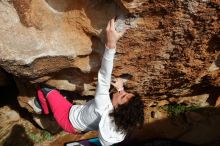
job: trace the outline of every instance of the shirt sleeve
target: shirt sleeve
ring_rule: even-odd
[[[113,63],[114,57],[116,50],[114,49],[105,48],[105,51],[102,60],[101,67],[98,73],[98,82],[96,90],[95,101],[96,109],[99,110],[103,109],[109,102],[111,102],[109,94],[110,83],[111,81],[111,76],[113,68]]]

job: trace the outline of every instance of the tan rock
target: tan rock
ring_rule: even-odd
[[[83,95],[94,95],[94,93],[92,93],[95,89],[95,81],[94,79],[96,75],[96,73],[84,73],[76,69],[65,69],[67,70],[63,70],[58,73],[54,74],[54,76],[44,83],[52,86],[55,87],[60,90],[74,91],[79,93]]]
[[[36,25],[40,25],[40,30],[35,27],[30,27],[28,28],[22,25],[19,20],[24,18],[19,18],[15,10],[12,5],[8,4],[10,7],[4,7],[3,3],[0,3],[1,10],[3,11],[0,24],[1,29],[0,34],[5,36],[0,41],[1,46],[0,48],[1,60],[5,60],[1,64],[7,71],[12,72],[17,75],[21,75],[32,76],[43,74],[53,71],[58,70],[71,65],[70,61],[72,61],[79,55],[89,55],[92,51],[91,47],[92,43],[89,37],[81,31],[76,29],[69,31],[64,31],[68,28],[62,24],[63,22],[62,15],[57,15],[50,11],[44,1],[31,1],[29,5],[30,9],[30,17],[29,21],[36,21],[41,23]],[[20,3],[15,1],[14,5],[17,9],[21,7],[16,5],[22,5],[22,1]],[[15,60],[9,63],[14,66],[12,67],[6,66],[9,60]],[[34,68],[30,69],[29,67],[24,66],[28,64]],[[52,56],[56,58],[51,60],[49,56]],[[7,16],[6,13],[10,13],[10,17]],[[78,39],[78,35],[83,36]],[[20,13],[26,13],[24,8],[24,11]],[[14,38],[12,43],[10,40]]]
[[[129,29],[121,40],[119,40],[113,73],[116,76],[127,73],[136,75],[133,81],[129,83],[129,89],[144,95],[148,94],[153,96],[158,95],[162,97],[166,94],[178,96],[190,95],[191,89],[199,77],[198,85],[203,82],[203,77],[207,76],[211,65],[215,60],[218,53],[218,45],[219,35],[218,14],[215,8],[207,10],[209,3],[204,1],[196,2],[187,2],[186,4],[182,1],[175,2],[171,1],[162,1],[158,2],[154,1],[134,0],[129,1],[119,0],[108,2],[97,0],[92,1],[86,0],[67,1],[38,0],[40,1],[21,0],[14,0],[13,5],[7,1],[1,1],[0,6],[2,10],[0,24],[0,34],[5,37],[0,39],[0,65],[7,71],[18,77],[25,78],[32,83],[38,83],[45,82],[51,79],[58,81],[61,80],[61,83],[67,85],[68,79],[64,78],[58,79],[53,77],[58,73],[63,73],[64,69],[76,70],[85,73],[97,73],[99,67],[104,46],[104,35],[103,31],[109,19],[118,14],[124,14],[123,10],[136,14],[129,14],[128,20],[136,18],[136,26]],[[188,11],[196,17],[212,22],[212,25],[206,24],[206,31],[201,31],[202,22],[194,23],[194,19],[185,11]],[[209,75],[214,78],[208,78],[210,84],[217,85],[219,71],[214,75]],[[64,85],[57,85],[60,83],[52,83],[58,87],[64,89]],[[75,85],[68,84],[67,90],[74,88]],[[206,16],[207,13],[212,13],[212,16]],[[85,84],[93,84],[94,80],[90,82]],[[218,5],[217,1],[212,3]],[[174,11],[178,6],[180,9]],[[185,4],[187,7],[180,7]],[[193,44],[189,48],[188,44]],[[81,81],[82,85],[86,82]],[[195,44],[201,44],[200,46]]]
[[[3,106],[5,107],[0,108],[0,117],[1,121],[0,130],[0,135],[1,139],[3,139],[7,137],[10,133],[11,129],[20,119],[20,115],[18,113],[7,106]]]
[[[163,100],[159,101],[157,106],[162,106],[170,104],[168,103],[170,102],[166,100]]]
[[[170,102],[182,103],[192,105],[206,106],[209,94],[205,87],[215,87],[213,92],[218,93],[220,82],[219,73],[219,32],[220,28],[219,21],[219,2],[215,1],[184,1],[180,0],[174,1],[118,0],[112,1],[92,0],[15,0],[11,1],[7,0],[2,0],[0,3],[0,36],[0,66],[9,73],[14,76],[20,94],[18,98],[20,105],[27,108],[26,100],[35,96],[35,84],[42,83],[48,84],[63,90],[75,91],[83,95],[93,94],[96,83],[97,73],[100,66],[101,59],[104,48],[104,30],[109,19],[116,15],[123,14],[129,12],[127,20],[135,18],[135,22],[136,26],[128,29],[117,45],[117,51],[114,64],[113,75],[118,76],[125,74],[133,75],[132,80],[128,82],[127,86],[129,92],[137,92],[145,99],[151,99],[145,109],[150,111],[145,118],[150,117],[150,129],[146,128],[142,137],[154,137],[155,135],[167,138],[175,138],[180,137],[184,140],[196,143],[205,143],[218,137],[219,131],[218,127],[215,129],[216,124],[211,123],[211,131],[205,126],[210,124],[204,118],[199,118],[197,114],[190,115],[188,120],[194,122],[192,119],[199,119],[205,123],[191,125],[181,117],[177,119],[178,122],[173,124],[171,119],[166,119],[166,114],[156,109],[151,110],[147,108],[153,108],[157,106],[158,101],[170,98]],[[218,123],[219,119],[218,115],[212,115],[211,121]],[[194,128],[199,128],[192,134],[187,132]],[[206,133],[211,134],[214,128],[213,136],[205,137]],[[203,127],[205,135],[200,135]],[[160,105],[167,104],[166,101],[158,104]],[[201,95],[195,95],[198,90]],[[121,7],[119,8],[115,2]]]
[[[116,1],[121,7],[122,8],[127,11],[131,13],[135,13],[135,12],[137,13],[140,12],[138,13],[142,12],[148,8],[148,6],[147,8],[148,2],[144,0],[128,0],[130,1],[122,0],[116,0]]]
[[[91,66],[88,62],[93,49],[97,52],[99,48],[93,48],[92,36],[97,37],[98,38],[101,31],[105,26],[107,22],[106,16],[101,16],[100,20],[94,21],[88,13],[103,13],[100,11],[108,11],[117,6],[113,3],[104,5],[103,9],[98,12],[93,7],[97,6],[98,2],[93,2],[86,0],[82,1],[65,1],[61,6],[59,1],[47,1],[41,0],[37,1],[23,0],[22,1],[14,0],[12,4],[5,1],[0,2],[0,7],[2,11],[0,25],[0,35],[4,35],[4,37],[0,39],[0,43],[1,65],[5,70],[18,76],[24,76],[34,78],[66,68],[78,68],[83,71],[90,72],[94,66]],[[83,60],[87,59],[88,61],[83,64]],[[100,37],[98,42],[101,43]],[[90,64],[96,65],[95,62]],[[13,42],[9,41],[13,38]],[[86,9],[79,9],[82,7]],[[8,7],[4,6],[8,4]],[[114,14],[113,12],[110,17]]]
[[[208,106],[209,104],[207,101],[208,97],[209,99],[209,94],[201,94],[203,95],[191,96],[187,97],[171,98],[169,100],[170,102],[180,104],[184,104],[192,106],[194,105],[204,107],[204,106]]]
[[[220,96],[219,96],[216,101],[215,105],[216,107],[220,107]]]

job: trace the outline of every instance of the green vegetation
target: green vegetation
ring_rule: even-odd
[[[26,132],[28,136],[32,141],[36,143],[44,141],[52,140],[53,138],[53,137],[48,131],[44,131],[41,133],[37,133],[35,134],[28,131],[26,131]]]
[[[166,105],[160,108],[168,112],[169,116],[174,117],[184,113],[188,111],[194,111],[201,108],[202,107],[196,106],[189,106],[177,104],[169,104],[171,105]]]

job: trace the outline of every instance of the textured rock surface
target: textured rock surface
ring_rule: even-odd
[[[97,71],[97,67],[99,64],[100,57],[99,53],[103,52],[103,46],[100,47],[96,45],[97,36],[100,34],[105,25],[107,20],[115,14],[109,12],[117,6],[113,3],[106,3],[98,12],[96,6],[100,7],[100,5],[95,4],[99,1],[89,2],[91,1],[65,1],[63,2],[58,0],[54,1],[47,0],[49,1],[42,0],[38,1],[24,0],[21,1],[13,0],[12,3],[6,0],[0,2],[1,12],[1,20],[0,24],[1,28],[0,34],[3,36],[0,41],[1,65],[5,70],[12,73],[17,76],[31,78],[36,78],[41,77],[49,73],[55,72],[65,68],[77,68],[84,72]],[[98,19],[95,15],[99,15],[101,16]],[[99,39],[97,43],[101,43]],[[101,15],[101,13],[105,14],[107,15]]]
[[[53,71],[59,70],[66,67],[77,67],[73,61],[77,56],[90,54],[92,51],[91,45],[92,43],[88,36],[79,29],[73,27],[72,26],[73,30],[70,29],[71,24],[65,26],[64,20],[63,15],[55,14],[49,8],[45,1],[13,1],[14,6],[5,2],[9,7],[4,6],[4,0],[1,4],[1,9],[2,11],[1,16],[1,35],[4,36],[1,40],[1,63],[4,68],[8,71],[13,73],[18,76],[38,77]],[[87,67],[85,70],[90,71]],[[78,35],[83,36],[78,38]],[[19,19],[18,14],[20,14],[20,18]],[[9,13],[10,17],[6,14]],[[24,24],[20,23],[23,22]]]
[[[116,61],[114,74],[118,75],[125,73],[132,73],[135,77],[133,86],[132,87],[134,90],[153,97],[157,97],[161,95],[175,96],[191,94],[195,88],[199,90],[207,83],[210,85],[219,86],[219,72],[218,57],[220,49],[219,43],[220,39],[219,3],[216,1],[159,1],[141,1],[146,4],[147,4],[140,15],[144,16],[140,19],[138,27],[134,29],[130,29],[122,40],[121,40]],[[216,68],[210,70],[211,67]],[[133,0],[128,2],[133,3]],[[124,66],[120,65],[123,63]]]
[[[145,96],[158,97],[162,95],[171,96],[184,96],[192,93],[206,82],[215,87],[219,87],[219,44],[220,36],[219,5],[218,1],[146,1],[141,0],[127,1],[122,0],[117,2],[122,10],[126,10],[130,12],[135,12],[138,19],[136,28],[129,29],[118,45],[118,53],[116,56],[115,66],[113,74],[116,76],[126,73],[132,74],[134,77],[129,87]],[[0,42],[0,51],[1,55],[0,62],[2,68],[20,78],[26,79],[32,83],[37,83],[46,81],[50,84],[57,86],[58,88],[72,91],[78,89],[82,91],[84,87],[75,87],[84,84],[94,84],[97,70],[98,70],[101,56],[103,51],[102,34],[108,19],[115,15],[123,13],[113,1],[105,1],[97,0],[92,2],[87,0],[81,1],[72,1],[66,0],[62,2],[59,0],[52,1],[14,0],[10,3],[6,0],[1,3],[1,34],[3,37]]]
[[[0,129],[1,133],[0,131],[1,140],[7,137],[10,133],[11,129],[16,123],[17,122],[20,120],[20,115],[15,111],[10,109],[9,107],[5,106],[1,108],[0,111],[1,124]]]
[[[148,106],[161,106],[173,103],[204,106],[209,104],[214,105],[216,100],[220,95],[220,2],[216,0],[179,0],[173,1],[159,0],[73,0],[0,0],[0,36],[0,67],[13,75],[20,94],[18,99],[21,106],[31,110],[26,101],[35,95],[35,85],[39,83],[45,83],[56,87],[61,90],[74,91],[83,95],[94,95],[97,78],[97,72],[99,68],[102,55],[104,48],[104,30],[108,20],[116,15],[128,13],[129,20],[135,18],[136,25],[128,30],[119,42],[115,59],[113,75],[118,76],[125,74],[129,74],[134,77],[127,84],[128,91],[140,93]],[[150,109],[146,108],[148,114],[145,117],[154,117],[147,120],[150,124],[155,122],[168,116],[166,113],[161,112],[156,109]],[[168,136],[156,131],[153,134],[164,137],[173,138],[177,135],[186,133],[183,128],[182,130],[172,133]],[[196,117],[202,117],[204,123],[211,118],[219,121],[218,112],[205,119],[209,114],[203,114],[200,116],[191,114]],[[199,139],[191,139],[188,137],[181,140],[191,141],[198,144]],[[213,141],[218,132],[214,132]],[[197,127],[189,126],[187,130]],[[210,141],[204,139],[203,144]],[[4,82],[1,77],[0,82]],[[172,125],[167,127],[172,129]],[[215,121],[212,126],[215,127]]]

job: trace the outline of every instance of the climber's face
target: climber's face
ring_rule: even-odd
[[[116,106],[124,104],[128,102],[129,102],[129,101],[133,96],[134,98],[134,94],[126,92],[127,91],[119,91],[115,93],[113,93],[112,99],[112,103],[114,107],[118,107]]]

